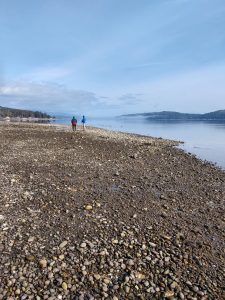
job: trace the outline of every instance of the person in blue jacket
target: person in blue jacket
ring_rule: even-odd
[[[83,114],[83,116],[81,121],[83,125],[83,130],[85,130],[86,118]]]

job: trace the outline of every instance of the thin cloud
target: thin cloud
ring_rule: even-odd
[[[55,80],[64,78],[72,74],[73,72],[73,70],[69,68],[63,67],[47,67],[43,68],[39,68],[32,71],[28,73],[21,76],[21,77],[24,80],[39,81],[55,81]]]
[[[128,68],[133,69],[137,69],[146,68],[154,66],[158,66],[171,65],[177,64],[177,62],[173,61],[151,61],[153,62],[148,62],[134,65]]]
[[[128,90],[132,89],[134,93],[144,92],[142,105],[139,107],[137,102],[137,110],[140,111],[140,107],[144,111],[151,111],[156,104],[159,109],[166,110],[175,110],[183,112],[206,112],[211,110],[224,109],[225,107],[225,62],[219,65],[213,65],[203,68],[181,73],[177,73],[160,79],[143,82],[140,84],[130,86]]]
[[[67,112],[76,110],[83,111],[84,109],[89,111],[99,103],[99,101],[94,93],[88,91],[76,90],[69,89],[63,85],[46,83],[42,83],[26,82],[18,81],[16,82],[9,82],[0,87],[0,104],[3,106],[10,106],[24,108],[29,108],[47,111],[58,111]]]
[[[124,106],[129,105],[127,106],[133,105],[137,105],[138,102],[140,104],[143,100],[141,98],[141,96],[144,94],[136,93],[128,93],[123,95],[118,98],[119,101],[121,106]]]

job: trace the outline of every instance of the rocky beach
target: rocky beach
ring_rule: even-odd
[[[178,142],[92,128],[85,131],[79,130],[73,133],[68,126],[10,123],[1,122],[0,128],[0,299],[33,299],[37,300],[72,299],[76,300],[110,299],[114,300],[131,299],[190,299],[194,300],[225,299],[224,281],[224,232],[225,172],[215,166],[177,148]]]

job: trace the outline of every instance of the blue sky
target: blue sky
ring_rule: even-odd
[[[205,112],[225,108],[225,0],[82,0],[40,0],[36,1],[24,0],[0,0],[0,105],[20,108],[35,109],[52,112],[83,113],[95,115],[116,115],[126,113],[171,110],[186,112]]]

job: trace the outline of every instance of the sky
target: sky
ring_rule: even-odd
[[[76,0],[0,0],[0,106],[37,110],[54,113],[81,114],[101,116],[111,116],[129,113],[149,112],[166,110],[195,113],[202,113],[221,109],[225,109],[225,0]]]

